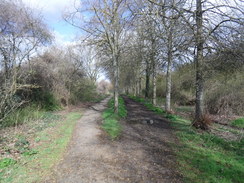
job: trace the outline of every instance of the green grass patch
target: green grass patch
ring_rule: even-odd
[[[121,118],[125,118],[127,115],[127,111],[125,107],[124,101],[122,97],[119,97],[119,110],[118,114],[115,114],[114,111],[114,100],[112,99],[109,100],[108,104],[108,108],[104,111],[102,115],[103,121],[102,127],[112,139],[116,139],[120,134],[122,130],[122,128],[120,124],[119,125],[119,121]]]
[[[41,109],[37,105],[33,104],[34,105],[29,105],[22,108],[16,110],[9,114],[0,125],[0,128],[4,128],[5,127],[21,125],[22,124],[27,123],[27,122],[36,120],[40,118],[44,115],[45,111]]]
[[[0,124],[0,128],[10,127],[12,126],[16,126],[24,124],[38,120],[42,120],[42,119],[50,121],[50,117],[57,117],[57,115],[55,116],[52,112],[48,111],[45,111],[47,110],[42,108],[38,105],[36,104],[32,104],[18,109],[9,114]],[[57,107],[56,109],[58,109]],[[59,109],[61,109],[60,107]]]
[[[181,117],[163,112],[160,113],[170,120],[172,125],[173,126],[180,141],[180,144],[174,144],[173,147],[177,153],[177,156],[179,164],[179,168],[183,175],[185,182],[194,183],[239,183],[243,182],[244,178],[244,138],[238,141],[227,141],[210,133],[206,132],[202,132],[200,133],[191,126],[191,121],[183,119]],[[143,103],[150,109],[156,109],[150,105],[145,103],[145,100],[141,99],[135,99]],[[242,124],[242,120],[236,124]],[[130,97],[133,99],[136,97]]]
[[[232,125],[237,127],[244,128],[244,118],[239,118],[237,119],[232,121],[231,123]]]
[[[180,169],[183,174],[185,178],[185,182],[196,182],[203,183],[208,182],[217,183],[221,182],[226,183],[241,183],[244,179],[244,138],[239,141],[232,141],[230,142],[223,139],[212,134],[205,132],[199,133],[191,127],[191,121],[185,120],[175,115],[171,120],[173,125],[177,130],[176,134],[179,138],[181,142],[180,146],[175,145],[175,149],[177,150],[178,159],[180,164]]]
[[[49,176],[51,172],[50,171],[53,166],[58,163],[62,156],[72,135],[72,132],[77,121],[81,117],[81,113],[73,112],[66,115],[66,120],[55,122],[53,126],[48,126],[50,127],[36,133],[34,139],[37,139],[38,144],[35,148],[28,151],[23,152],[20,160],[11,163],[11,160],[1,160],[0,162],[4,162],[0,169],[0,183],[16,183],[37,182],[41,182],[43,178]],[[25,139],[21,139],[18,145],[28,144]],[[50,113],[47,118],[55,118]]]
[[[17,109],[8,114],[5,119],[3,119],[0,123],[0,128],[10,127],[13,126],[17,126],[28,122],[38,120],[36,119],[41,119],[44,114],[48,111],[56,111],[62,109],[62,108],[58,101],[54,96],[53,94],[49,92],[45,92],[38,89],[34,89],[33,92],[33,96],[31,96],[31,100],[30,103],[21,106]]]
[[[17,161],[13,159],[9,158],[5,158],[1,160],[0,161],[0,169],[2,169],[9,166],[14,165]]]

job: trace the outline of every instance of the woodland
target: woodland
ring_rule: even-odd
[[[104,122],[101,129],[111,136],[112,141],[123,139],[123,124],[120,120],[132,120],[132,114],[141,115],[133,111],[132,100],[138,103],[138,110],[145,110],[141,105],[152,111],[163,116],[173,128],[190,130],[186,132],[175,132],[175,136],[180,139],[184,153],[177,155],[182,179],[187,182],[241,182],[244,174],[244,132],[244,1],[240,0],[89,0],[75,1],[73,11],[65,10],[62,18],[69,24],[77,28],[81,34],[72,44],[61,46],[53,44],[54,36],[40,13],[26,6],[21,0],[0,0],[0,181],[14,182],[8,170],[15,166],[25,166],[21,159],[23,154],[29,157],[38,155],[43,149],[35,150],[36,145],[43,137],[35,136],[39,129],[46,130],[60,125],[58,121],[77,120],[82,116],[82,111],[103,100],[109,98],[108,106],[102,114]],[[191,151],[185,147],[187,143],[195,143],[192,149],[196,148],[203,155],[193,155],[194,159],[190,162],[184,159],[190,158]],[[150,113],[147,117],[135,119],[148,125],[157,118]],[[217,154],[218,148],[230,159],[231,165],[226,162],[221,162],[224,156]],[[207,164],[200,161],[205,155],[214,159]],[[53,167],[61,156],[57,155],[57,159],[49,167]],[[41,181],[37,179],[26,179],[30,182]],[[62,147],[67,147],[69,137]],[[190,175],[188,171],[193,170],[194,175]],[[71,112],[70,117],[64,116]],[[16,175],[22,174],[20,170]]]

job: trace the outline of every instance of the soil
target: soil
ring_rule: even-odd
[[[128,115],[126,119],[121,122],[123,129],[122,135],[117,139],[113,141],[103,132],[100,127],[102,122],[101,116],[101,112],[106,106],[108,99],[106,99],[100,103],[93,106],[88,109],[83,113],[83,117],[78,121],[72,138],[63,160],[57,166],[53,172],[53,176],[48,178],[43,182],[72,183],[175,183],[182,182],[181,176],[177,169],[176,157],[171,145],[177,141],[167,120],[156,114],[148,110],[142,105],[124,96],[126,106],[128,111]]]

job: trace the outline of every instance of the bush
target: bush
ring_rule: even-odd
[[[205,95],[206,106],[208,109],[210,113],[215,114],[234,115],[232,114],[238,115],[242,115],[244,111],[244,92],[243,88],[244,84],[244,80],[242,78],[244,77],[243,73],[235,73],[234,75],[230,76],[227,78],[223,76],[222,75],[217,78],[214,80],[209,80],[207,84],[208,88],[206,88],[206,97]]]
[[[96,99],[97,95],[98,95],[96,91],[96,87],[94,83],[88,80],[81,80],[83,81],[74,82],[72,85],[70,101],[73,104],[77,104],[79,102],[86,101],[90,102],[95,100],[93,99]]]
[[[60,105],[56,98],[55,97],[53,93],[46,91],[44,91],[40,89],[34,89],[32,93],[31,98],[33,102],[38,104],[41,108],[47,111],[53,111],[59,109],[60,109]]]
[[[194,73],[194,68],[192,64],[186,64],[184,65],[179,66],[181,67],[176,68],[176,70],[172,72],[172,76],[171,101],[172,104],[175,103],[178,105],[194,105],[195,99],[195,94],[194,90],[195,84],[195,77],[193,77]],[[166,97],[166,76],[161,74],[158,78],[157,83],[157,96],[160,97]]]
[[[205,86],[204,90],[205,94],[204,98],[205,102],[205,106],[207,110],[210,114],[233,115],[242,115],[244,112],[244,92],[243,88],[244,84],[244,67],[240,67],[237,69],[232,68],[231,72],[228,71],[228,67],[226,66],[227,71],[222,68],[216,68],[215,64],[219,65],[218,60],[211,59],[205,64],[209,66],[204,72]],[[184,64],[175,69],[172,73],[172,101],[179,105],[195,105],[195,76],[194,64]],[[163,93],[165,96],[165,90],[163,89],[165,86],[165,79],[161,79],[162,83],[158,83],[159,92]]]

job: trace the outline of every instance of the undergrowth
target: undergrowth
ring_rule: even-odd
[[[31,98],[32,103],[36,104],[43,110],[48,111],[52,111],[59,110],[61,107],[59,101],[58,101],[53,93],[47,91],[43,91],[38,89],[34,90],[33,90]]]
[[[163,115],[164,117],[169,119],[171,123],[175,130],[177,136],[180,141],[180,144],[174,144],[173,147],[176,151],[179,164],[180,164],[179,168],[183,175],[185,182],[197,183],[239,183],[243,182],[244,178],[244,138],[237,141],[227,141],[210,133],[202,131],[198,131],[191,126],[191,121],[183,119],[177,115],[168,114],[163,110],[148,103],[143,99],[136,97],[130,97],[133,99],[144,104],[149,109]],[[242,122],[237,121],[236,124],[240,124]]]
[[[42,123],[46,123],[45,120],[49,121],[49,128],[43,128],[39,129],[32,135],[35,140],[35,145],[34,149],[30,147],[30,142],[24,136],[20,135],[17,142],[15,144],[16,148],[22,151],[20,156],[16,161],[12,158],[4,158],[0,160],[0,183],[15,183],[38,182],[43,182],[43,178],[50,176],[50,170],[61,158],[71,137],[73,129],[77,121],[81,116],[81,114],[77,112],[72,112],[67,114],[65,120],[61,120],[55,115],[50,114],[46,114],[42,121],[45,121]]]
[[[102,127],[108,134],[112,139],[116,139],[120,134],[122,130],[122,128],[120,124],[119,125],[119,121],[121,118],[125,118],[127,116],[127,112],[125,107],[124,100],[121,98],[123,97],[119,97],[119,110],[118,114],[115,114],[114,111],[114,100],[112,99],[109,100],[108,104],[108,108],[104,111],[102,115],[103,121]]]
[[[0,125],[0,128],[12,126],[17,126],[26,123],[30,121],[36,120],[40,118],[44,115],[45,111],[41,109],[38,105],[32,104],[33,105],[29,105],[22,108],[20,108],[15,111],[14,111],[7,116],[2,122]]]

